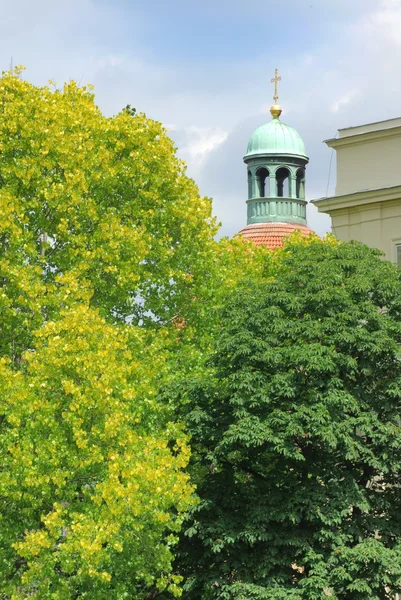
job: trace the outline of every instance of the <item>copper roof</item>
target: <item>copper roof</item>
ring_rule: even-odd
[[[282,247],[284,238],[288,236],[295,231],[299,231],[306,236],[314,232],[310,228],[303,224],[281,223],[271,223],[250,224],[237,234],[241,236],[245,239],[251,241],[257,245],[264,245],[272,249]]]

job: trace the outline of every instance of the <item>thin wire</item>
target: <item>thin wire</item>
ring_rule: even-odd
[[[331,172],[332,162],[334,152],[334,148],[332,148],[332,150],[330,158],[329,169],[327,186],[326,191],[326,199],[328,195],[328,192],[330,181]]]
[[[331,173],[332,161],[334,150],[334,148],[332,148],[332,151],[330,159],[329,168],[328,179],[326,191],[326,197],[327,199],[330,181]],[[338,130],[335,136],[335,139],[337,139],[339,135],[339,134]]]

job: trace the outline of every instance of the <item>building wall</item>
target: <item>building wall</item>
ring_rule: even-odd
[[[333,233],[339,239],[343,241],[357,240],[369,246],[378,248],[384,252],[387,259],[394,262],[397,262],[397,243],[401,245],[401,199],[389,202],[381,202],[333,211],[331,212]]]
[[[360,141],[342,146],[336,147],[337,169],[337,176],[336,195],[342,195],[364,190],[399,185],[401,181],[400,165],[401,151],[401,131],[397,129],[398,135],[391,136],[383,139]]]
[[[319,211],[327,213],[331,216],[333,233],[342,241],[356,240],[380,249],[388,260],[396,262],[401,266],[401,117],[339,130],[336,138],[326,140],[327,145],[336,150],[337,174],[336,196],[313,201]]]

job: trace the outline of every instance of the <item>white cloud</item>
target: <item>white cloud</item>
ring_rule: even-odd
[[[185,129],[186,139],[186,143],[180,147],[180,152],[186,159],[191,169],[192,173],[199,171],[204,162],[209,154],[227,140],[227,132],[219,128],[210,127],[206,128],[191,126]]]
[[[95,67],[97,70],[101,70],[105,68],[112,67],[110,68],[119,67],[124,64],[125,60],[124,56],[112,55],[107,55],[100,58],[95,62]]]
[[[378,9],[372,12],[363,19],[361,21],[360,26],[362,30],[365,30],[365,33],[374,39],[380,36],[395,46],[401,48],[401,38],[400,34],[401,28],[401,0],[382,0]]]
[[[358,93],[358,92],[359,91],[354,89],[349,91],[344,94],[334,102],[331,106],[331,111],[336,113],[337,112],[338,112],[341,107],[344,106],[348,105],[355,97]]]

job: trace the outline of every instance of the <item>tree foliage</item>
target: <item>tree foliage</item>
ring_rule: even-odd
[[[341,244],[311,240],[305,244],[289,243],[268,267],[263,280],[243,283],[226,302],[206,375],[187,381],[184,409],[192,438],[193,450],[191,471],[198,486],[199,504],[191,510],[180,549],[180,568],[187,578],[186,597],[197,599],[298,599],[375,600],[393,597],[401,588],[401,497],[400,493],[401,457],[400,409],[401,405],[401,275],[395,266],[381,259],[379,252],[357,243]]]
[[[145,598],[148,589],[166,589],[177,594],[180,578],[171,574],[172,546],[184,512],[191,502],[192,488],[184,471],[189,453],[185,436],[176,425],[168,423],[156,398],[157,382],[165,360],[165,350],[149,338],[149,334],[137,327],[106,324],[95,309],[79,304],[35,332],[35,350],[23,354],[23,369],[15,370],[4,358],[0,364],[0,408],[3,422],[0,431],[2,466],[0,477],[0,589],[4,598],[52,598],[61,600],[82,597],[99,600],[103,598]]]
[[[117,117],[105,118],[95,104],[92,89],[70,82],[60,90],[56,86],[36,87],[21,78],[19,68],[0,77],[0,396],[0,596],[6,600],[33,598],[40,600],[154,598],[163,591],[179,596],[181,579],[172,569],[173,549],[184,513],[194,501],[192,485],[185,470],[189,455],[188,440],[176,420],[175,401],[161,403],[159,389],[202,369],[202,355],[209,351],[217,320],[210,306],[222,304],[228,289],[237,283],[246,269],[256,279],[263,270],[263,251],[237,241],[215,241],[210,199],[200,197],[162,126],[127,105]]]
[[[211,214],[211,200],[200,197],[196,185],[185,174],[185,164],[176,157],[174,146],[161,124],[126,109],[113,118],[104,117],[97,107],[90,87],[79,87],[73,80],[61,89],[35,86],[19,77],[20,69],[0,77],[0,283],[0,324],[2,332],[0,352],[15,359],[31,345],[31,333],[47,318],[57,317],[61,304],[58,291],[71,276],[79,286],[91,290],[91,303],[106,318],[115,322],[129,319],[135,323],[169,323],[197,295],[203,273],[208,271],[215,244],[213,237],[216,230]]]
[[[36,87],[21,78],[19,68],[0,77],[0,406],[0,515],[0,596],[6,599],[143,598],[157,595],[163,589],[178,595],[180,578],[172,573],[172,550],[182,517],[194,497],[185,469],[190,450],[182,428],[171,422],[171,408],[160,403],[157,396],[159,387],[173,376],[176,353],[181,346],[181,364],[195,363],[200,352],[190,345],[195,324],[212,292],[210,277],[219,270],[210,201],[199,196],[163,127],[129,107],[113,118],[105,118],[96,106],[91,89],[69,82],[61,91],[53,86]],[[188,326],[179,334],[176,319],[184,319]]]

